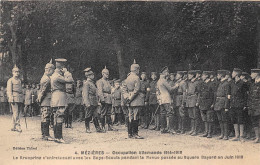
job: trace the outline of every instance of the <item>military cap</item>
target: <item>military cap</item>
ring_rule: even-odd
[[[52,58],[49,63],[46,64],[45,68],[53,68],[54,70],[55,67],[52,62]]]
[[[63,63],[67,62],[67,60],[63,58],[59,58],[54,60],[56,61],[54,62]]]
[[[228,70],[227,69],[226,75],[231,75],[231,72]]]
[[[151,72],[151,75],[157,75],[157,72]]]
[[[109,71],[106,67],[106,65],[102,71],[102,73],[109,73]]]
[[[88,72],[92,70],[91,69],[90,67],[85,69],[84,68],[84,72]]]
[[[136,65],[136,60],[134,58],[134,61],[130,68],[131,71],[135,71],[141,67],[137,64]]]
[[[218,69],[217,74],[225,75],[228,74],[229,71],[227,70],[219,70]]]
[[[202,74],[210,76],[208,75],[211,75],[212,71],[203,71],[203,73]]]
[[[145,74],[146,76],[146,72],[141,72],[141,74]]]
[[[168,67],[166,66],[162,68],[160,72],[161,73],[163,73],[165,71],[169,71]]]
[[[186,71],[180,71],[185,75],[189,72]]]
[[[200,70],[195,70],[196,74],[201,74],[203,72]]]
[[[94,74],[92,70],[90,69],[92,68],[86,68],[84,71],[86,76],[88,76]]]
[[[260,69],[251,69],[251,73],[258,73],[259,74],[260,73]]]
[[[215,75],[215,72],[213,71],[207,71],[210,72],[210,75]]]
[[[120,79],[118,79],[113,82],[115,83],[120,83]]]
[[[189,73],[187,74],[191,74],[194,75],[198,72],[195,70],[191,70],[187,72]]]
[[[182,76],[183,76],[184,72],[182,71],[177,71],[176,75],[177,74],[178,74]]]
[[[12,70],[12,72],[17,71],[19,71],[19,68],[15,65],[17,64],[15,64]]]
[[[240,76],[242,74],[242,70],[238,68],[234,68],[233,71],[234,72],[238,73]]]
[[[174,73],[170,73],[170,75],[177,75]]]
[[[241,76],[242,75],[244,76],[248,76],[250,75],[246,72],[242,72]]]

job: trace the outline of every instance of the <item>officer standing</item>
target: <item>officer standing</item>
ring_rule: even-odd
[[[72,128],[72,120],[73,114],[75,107],[75,98],[74,81],[71,73],[70,72],[67,76],[67,78],[71,79],[72,81],[73,82],[66,83],[66,88],[67,100],[67,104],[68,104],[65,111],[65,128]]]
[[[160,107],[160,115],[161,129],[161,133],[169,133],[174,134],[174,129],[173,125],[174,121],[173,114],[174,116],[174,111],[172,105],[172,99],[170,94],[178,87],[178,84],[172,87],[167,80],[167,79],[169,75],[169,70],[167,66],[161,70],[160,78],[157,83],[157,90],[156,92]]]
[[[197,72],[198,71],[192,70],[188,72],[187,92],[186,99],[186,105],[188,108],[189,117],[191,121],[191,130],[189,133],[190,135],[195,136],[198,134],[199,115],[199,111],[197,107],[198,105],[198,87],[199,81],[196,81],[196,77],[195,76]]]
[[[113,105],[115,113],[115,121],[117,122],[116,125],[121,125],[123,122],[123,115],[121,107],[121,98],[122,92],[120,86],[120,80],[115,80],[114,83],[115,86],[113,91],[112,93]]]
[[[141,76],[141,81],[140,79],[141,85],[140,94],[141,98],[140,96],[141,101],[143,104],[143,105],[140,111],[141,126],[142,128],[147,129],[149,124],[149,118],[151,118],[147,115],[149,115],[148,110],[148,102],[149,96],[148,98],[149,94],[148,92],[149,86],[149,81],[147,79],[146,72],[142,72],[140,78]]]
[[[254,142],[256,143],[260,143],[260,69],[251,69],[251,76],[254,81],[251,85],[249,93],[248,103],[248,107],[249,109],[248,113],[251,118],[252,123],[255,133],[256,138]]]
[[[51,81],[50,76],[53,74],[55,67],[52,63],[52,59],[50,62],[46,64],[44,74],[40,81],[40,88],[37,99],[36,101],[40,104],[41,116],[41,127],[42,139],[45,140],[55,140],[51,137],[50,137],[49,131],[50,119],[52,113],[51,104],[50,105],[51,99]]]
[[[140,95],[141,84],[140,79],[138,75],[140,70],[140,66],[137,64],[136,63],[135,59],[134,62],[131,66],[130,71],[131,69],[131,72],[126,79],[123,85],[123,96],[126,101],[126,103],[128,106],[129,115],[128,132],[128,137],[131,138],[139,139],[143,139],[144,138],[138,135],[138,131],[139,115],[140,109],[143,105],[143,102]]]
[[[150,89],[149,90],[149,112],[151,116],[154,116],[155,121],[155,125],[150,129],[153,130],[160,131],[160,112],[158,107],[158,103],[156,93],[157,77],[157,73],[155,72],[151,72],[151,78],[152,80],[149,85]],[[150,120],[149,121],[150,123]]]
[[[66,83],[70,83],[74,80],[70,78],[70,74],[65,67],[66,59],[55,59],[56,63],[56,68],[52,76],[51,77],[51,87],[52,91],[51,102],[51,107],[53,108],[54,118],[54,133],[55,141],[59,143],[64,143],[62,132],[62,125],[64,117],[65,108],[67,105],[66,85]]]
[[[211,72],[209,71],[204,71],[202,75],[202,82],[200,85],[198,93],[198,103],[202,120],[204,122],[205,128],[204,135],[203,133],[202,137],[212,138],[212,124],[214,120],[214,116],[213,118],[214,113],[213,109],[214,95],[214,90],[211,83],[209,76]]]
[[[176,106],[176,111],[179,115],[178,126],[178,131],[176,132],[180,132],[182,134],[186,133],[185,132],[185,127],[184,125],[186,120],[187,114],[187,113],[184,108],[185,104],[185,99],[187,87],[187,81],[183,79],[185,71],[177,71],[176,78],[176,84],[179,84],[179,86],[176,92],[175,104]]]
[[[19,79],[20,73],[19,68],[15,65],[13,69],[12,70],[13,77],[8,80],[7,83],[7,90],[8,102],[10,103],[12,112],[13,114],[12,116],[13,126],[11,130],[11,131],[15,131],[22,132],[20,124],[20,113],[22,112],[23,104],[23,92],[20,77]]]
[[[108,125],[108,131],[112,131],[117,129],[112,128],[112,123],[111,116],[112,106],[111,89],[111,85],[109,81],[109,70],[105,67],[102,71],[102,78],[100,79],[96,82],[98,93],[98,97],[101,104],[101,110],[100,114],[101,126],[104,132],[105,130],[105,121]]]
[[[229,113],[228,115],[229,107],[230,107],[229,104],[231,91],[229,82],[227,81],[228,75],[228,71],[226,70],[218,70],[217,73],[217,77],[220,81],[218,86],[214,100],[214,110],[216,111],[221,131],[221,135],[218,139],[228,140],[228,123]]]
[[[85,112],[85,121],[86,133],[91,133],[90,128],[90,122],[92,119],[93,117],[93,122],[97,132],[105,132],[103,131],[102,131],[99,125],[98,119],[98,115],[97,111],[98,103],[97,90],[96,86],[94,82],[94,76],[95,78],[93,71],[92,72],[91,68],[86,68],[84,71],[87,79],[88,80],[84,81],[82,91],[82,102],[84,106]]]
[[[79,123],[80,122],[83,121],[84,117],[84,109],[82,105],[82,85],[83,87],[82,83],[83,84],[81,80],[77,80],[76,87],[75,98],[76,110],[77,115],[76,117],[75,115],[75,120],[77,116]]]

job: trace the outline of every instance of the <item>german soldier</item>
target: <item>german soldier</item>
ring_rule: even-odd
[[[62,132],[62,124],[63,122],[65,109],[67,105],[66,85],[66,83],[71,83],[73,80],[70,75],[70,74],[65,67],[66,59],[55,59],[56,63],[56,68],[52,76],[51,77],[51,87],[52,91],[51,102],[51,107],[53,108],[54,118],[54,133],[55,141],[59,143],[64,143]]]
[[[191,121],[191,130],[189,133],[190,135],[195,136],[198,134],[199,115],[199,112],[197,107],[198,105],[198,87],[199,81],[196,81],[196,77],[195,76],[197,72],[198,71],[192,70],[188,72],[187,92],[186,95],[186,105],[188,108],[189,117]]]
[[[149,85],[150,86],[149,93],[149,113],[153,115],[155,120],[155,125],[150,129],[153,130],[160,131],[160,112],[158,109],[156,112],[156,110],[158,107],[158,103],[156,95],[157,76],[157,73],[155,72],[151,72],[151,78],[152,80]]]
[[[24,100],[22,88],[21,81],[19,78],[20,72],[19,73],[19,68],[15,65],[13,69],[12,70],[13,77],[8,80],[7,83],[7,90],[8,102],[10,103],[12,112],[13,114],[12,116],[13,126],[11,130],[11,131],[15,131],[22,132],[20,124],[20,114],[22,110],[23,106],[23,102]]]
[[[101,110],[100,114],[101,126],[104,132],[105,130],[105,121],[108,125],[108,131],[111,131],[116,130],[112,128],[112,124],[111,115],[112,107],[111,90],[111,85],[108,79],[109,77],[109,70],[105,67],[102,71],[102,78],[100,79],[96,82],[98,94],[98,97],[101,104]]]
[[[214,94],[214,90],[211,83],[209,76],[211,72],[209,71],[204,71],[202,75],[202,81],[203,81],[200,85],[198,95],[198,103],[201,115],[202,121],[204,122],[205,128],[204,134],[201,136],[204,137],[210,138],[212,137],[211,132],[212,134],[212,124],[214,120],[213,116],[214,112],[213,110]]]
[[[221,131],[221,135],[218,139],[228,140],[228,116],[229,118],[228,112],[230,96],[231,93],[229,81],[228,83],[227,79],[228,75],[228,71],[226,70],[218,70],[217,73],[217,77],[220,81],[215,95],[214,102],[214,110],[216,111]]]
[[[98,105],[97,89],[95,84],[94,81],[94,74],[91,68],[86,68],[84,71],[87,79],[88,80],[84,81],[82,91],[82,102],[84,106],[85,110],[85,121],[86,133],[91,133],[90,130],[90,122],[92,119],[93,117],[93,122],[97,132],[102,132],[100,126],[99,126],[97,109]]]
[[[174,117],[173,119],[174,111],[172,105],[172,99],[170,94],[178,87],[178,84],[172,87],[167,81],[167,77],[169,76],[169,72],[168,67],[164,67],[161,71],[160,78],[157,83],[157,89],[156,94],[157,92],[157,98],[159,102],[160,108],[160,117],[161,129],[161,133],[169,133],[174,134],[175,131],[174,130],[173,123],[174,125]],[[168,129],[168,130],[166,129],[167,127]]]
[[[50,76],[53,74],[55,67],[52,63],[52,59],[50,62],[46,64],[44,74],[40,81],[40,88],[37,99],[36,101],[40,104],[41,116],[41,128],[42,138],[45,140],[52,140],[54,139],[50,137],[49,130],[50,120],[52,112],[51,105],[51,82]]]
[[[255,133],[256,138],[254,142],[256,143],[260,143],[260,134],[259,136],[260,132],[260,69],[251,69],[251,76],[254,81],[251,86],[250,88],[248,101],[248,105],[249,109],[248,113],[251,118],[252,123]]]
[[[139,74],[140,66],[134,61],[134,62],[131,66],[130,71],[131,69],[131,72],[128,77],[127,77],[123,86],[123,96],[126,101],[126,103],[128,106],[129,115],[128,132],[128,137],[131,138],[139,139],[143,139],[144,138],[138,135],[139,114],[140,109],[144,104],[141,98],[143,96],[140,96],[141,84],[140,79],[138,75]]]
[[[121,125],[123,122],[123,115],[121,105],[121,98],[122,92],[120,86],[120,80],[115,80],[114,83],[115,88],[114,89],[112,93],[113,105],[115,112],[115,120],[117,121],[116,125]]]
[[[141,85],[140,94],[138,95],[142,96],[140,98],[143,103],[142,109],[141,109],[139,114],[140,114],[141,123],[141,127],[145,129],[147,129],[149,124],[149,121],[150,117],[148,111],[148,104],[149,96],[148,98],[149,94],[149,90],[148,92],[149,86],[149,81],[147,79],[146,72],[142,72],[140,78],[141,76],[140,83],[141,81]]]
[[[76,110],[77,115],[76,117],[75,115],[75,120],[77,116],[78,119],[78,121],[83,121],[84,117],[84,109],[82,105],[82,85],[83,87],[82,83],[83,84],[81,80],[77,80],[76,85],[75,98]]]

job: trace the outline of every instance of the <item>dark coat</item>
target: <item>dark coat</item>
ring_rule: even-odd
[[[211,82],[209,81],[205,81],[201,83],[199,88],[197,89],[199,89],[198,93],[198,97],[199,109],[202,110],[210,110],[210,108],[212,105],[214,101],[214,89]]]
[[[219,111],[217,110],[226,109],[230,108],[229,99],[230,93],[231,95],[231,90],[230,83],[226,80],[225,80],[221,82],[220,81],[215,95],[214,102],[214,110]]]
[[[256,116],[260,115],[260,82],[256,83],[252,83],[250,87],[248,98],[248,106],[250,111],[252,111],[251,116]]]

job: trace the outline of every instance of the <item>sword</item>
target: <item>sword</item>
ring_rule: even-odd
[[[155,115],[157,112],[159,108],[159,104],[156,109],[154,114],[153,115],[151,120],[148,126],[149,127],[152,123],[152,122],[154,119]]]
[[[27,125],[26,114],[24,117],[25,121],[26,128],[27,130]]]

